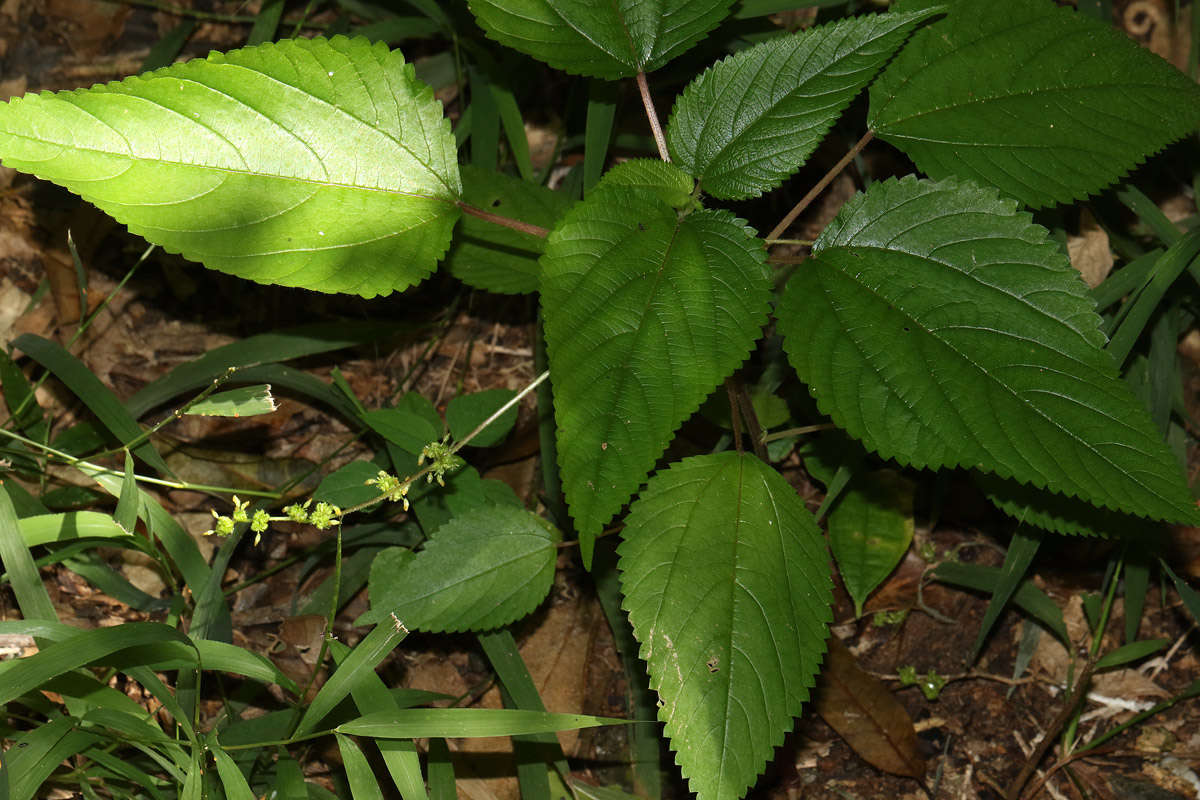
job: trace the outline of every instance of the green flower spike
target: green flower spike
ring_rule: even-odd
[[[423,466],[427,460],[430,464],[430,470],[427,476],[427,481],[432,482],[435,478],[440,486],[445,486],[444,477],[447,472],[453,472],[464,462],[455,456],[451,447],[444,438],[441,442],[431,442],[424,447],[418,459],[418,466]]]

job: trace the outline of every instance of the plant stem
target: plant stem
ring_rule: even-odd
[[[548,236],[549,230],[545,228],[518,220],[490,213],[458,200],[458,206],[464,213],[494,224],[512,229],[525,234],[543,238]]]
[[[498,419],[511,408],[517,404],[527,395],[535,389],[549,377],[549,371],[545,370],[507,402],[470,432],[453,446],[450,453],[457,453],[481,432]]]
[[[1018,800],[1025,785],[1036,771],[1038,765],[1051,746],[1058,733],[1069,721],[1086,694],[1097,659],[1097,654],[1093,654],[1088,659],[1080,675],[1070,696],[1058,714],[1046,729],[1041,739],[1018,776],[1010,785],[1005,796],[1005,800]]]
[[[638,71],[636,81],[661,160],[665,162],[670,162],[670,158],[662,128],[652,99],[644,71]]]
[[[836,426],[830,423],[812,425],[792,428],[765,435],[761,438],[764,444],[781,439],[785,438],[834,429]]]
[[[872,139],[874,135],[873,130],[868,130],[860,139],[795,206],[775,227],[766,237],[768,241],[778,239],[794,221],[807,207],[858,154]]]

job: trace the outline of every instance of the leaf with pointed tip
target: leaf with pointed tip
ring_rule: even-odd
[[[901,149],[933,179],[956,175],[989,184],[1035,208],[1080,199],[1114,182],[1147,157],[1200,125],[1200,87],[1167,63],[1105,24],[1045,0],[959,0],[949,4],[949,15],[915,34],[871,88],[868,125],[882,138]],[[930,5],[930,0],[900,4],[904,11]]]
[[[578,530],[585,562],[589,566],[594,538],[645,479],[680,424],[699,407],[704,398],[745,359],[766,320],[771,290],[762,246],[743,222],[726,211],[702,210],[683,216],[654,193],[603,183],[565,216],[550,237],[543,260],[542,302],[558,429],[558,456],[565,495]]]
[[[494,40],[569,73],[609,79],[617,79],[655,70],[690,48],[727,16],[732,0],[621,0],[599,3],[594,0],[471,0],[470,8],[482,28]]]
[[[700,800],[737,800],[753,782],[807,700],[824,651],[832,594],[828,558],[820,531],[799,496],[777,472],[750,454],[723,453],[686,459],[655,475],[630,509],[619,550],[623,601],[661,703],[659,712],[679,765]]]
[[[290,40],[213,55],[92,89],[26,96],[0,105],[0,161],[60,184],[109,213],[135,233],[209,267],[260,282],[371,296],[405,288],[427,277],[448,246],[461,192],[454,138],[431,89],[418,81],[400,53],[364,39]]]
[[[667,128],[667,141],[674,162],[700,180],[705,191],[718,198],[741,199],[758,196],[775,187],[801,167],[848,104],[871,79],[918,23],[937,12],[925,10],[911,14],[888,13],[851,18],[816,27],[795,35],[773,39],[737,53],[709,68],[689,84],[675,104]]]
[[[377,575],[373,569],[369,588],[373,607],[355,622],[359,625],[385,621],[394,613],[409,629],[430,632],[486,630],[506,625],[530,613],[544,599],[552,584],[560,534],[551,524],[524,509],[501,505],[489,505],[465,511],[437,529],[421,551],[390,575]]]
[[[886,458],[919,467],[970,467],[1139,516],[1184,522],[1198,518],[1186,480],[1146,412],[1116,372],[1085,285],[1047,233],[994,190],[959,181],[921,181],[911,178],[881,182],[849,201],[813,247],[815,258],[793,276],[776,313],[791,363],[834,422]]]

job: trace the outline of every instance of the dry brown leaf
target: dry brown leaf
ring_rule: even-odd
[[[881,682],[861,669],[848,649],[835,637],[831,637],[821,677],[815,697],[815,710],[847,743],[864,760],[883,771],[923,780],[927,764],[920,752],[919,741],[911,719],[905,710]]]
[[[1067,248],[1071,264],[1080,272],[1088,286],[1093,288],[1101,283],[1112,270],[1114,263],[1107,233],[1099,225],[1090,211],[1085,208],[1081,213],[1078,234],[1068,236]]]

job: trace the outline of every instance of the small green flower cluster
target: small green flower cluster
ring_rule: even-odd
[[[430,464],[427,479],[431,483],[435,478],[440,486],[445,486],[444,477],[447,472],[452,472],[459,468],[465,462],[454,454],[453,450],[446,440],[439,442],[431,442],[424,447],[418,459],[418,466],[423,466],[427,460]]]
[[[216,521],[213,528],[205,532],[209,535],[229,536],[233,534],[235,525],[241,523],[249,523],[251,531],[255,534],[254,545],[260,544],[262,534],[267,530],[270,522],[289,521],[311,524],[321,530],[325,530],[339,523],[340,509],[336,506],[319,501],[310,513],[311,498],[302,505],[296,504],[287,506],[282,509],[285,516],[272,517],[263,509],[256,510],[252,516],[248,513],[249,501],[241,501],[235,494],[233,498],[234,510],[230,516],[220,515],[213,509],[212,514]]]
[[[365,484],[376,486],[384,498],[392,502],[401,502],[405,511],[409,511],[409,503],[407,496],[412,480],[403,480],[380,469],[377,477],[367,480]]]

